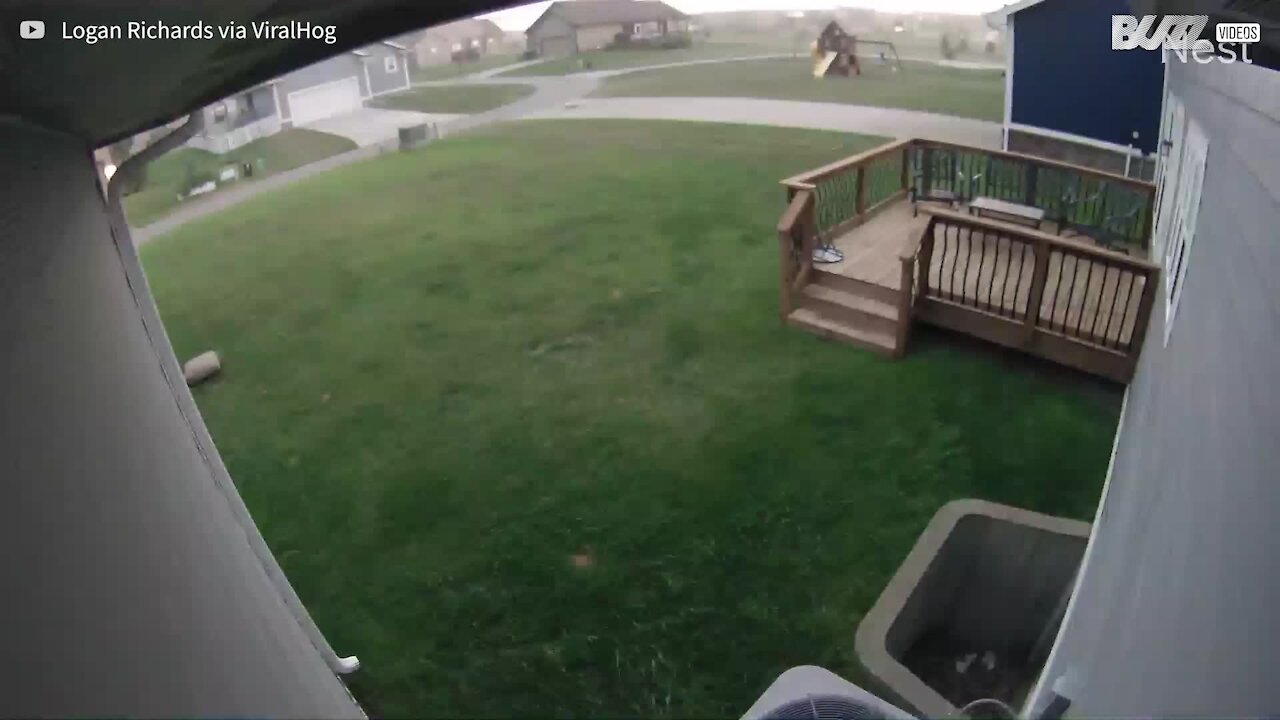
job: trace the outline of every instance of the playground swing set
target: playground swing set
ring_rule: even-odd
[[[811,52],[813,59],[813,74],[816,79],[831,76],[842,76],[847,77],[861,75],[859,52],[879,52],[870,56],[882,64],[887,64],[895,72],[901,69],[901,63],[893,42],[874,40],[860,40],[844,31],[836,21],[831,21],[811,45]]]

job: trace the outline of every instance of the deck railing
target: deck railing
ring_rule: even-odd
[[[913,141],[911,153],[911,181],[917,192],[926,197],[942,192],[964,199],[984,196],[1040,208],[1057,227],[1077,231],[1107,245],[1147,249],[1154,215],[1154,185],[1144,181],[1045,158],[1011,152],[981,149],[935,141]]]
[[[797,192],[808,191],[814,195],[811,228],[820,241],[827,241],[855,227],[889,203],[905,196],[908,188],[908,166],[913,140],[893,142],[787,179],[781,182],[787,190],[789,203]]]
[[[1121,381],[1131,378],[1158,290],[1158,267],[1149,262],[1057,235],[974,218],[934,206],[921,205],[931,216],[924,234],[900,255],[898,348],[903,348],[913,318],[948,327]],[[779,226],[781,313],[788,316],[802,287],[813,278],[812,252],[819,243],[831,241],[868,220],[873,214],[908,196],[950,196],[963,200],[986,196],[1041,208],[1058,231],[1074,230],[1103,245],[1148,249],[1154,213],[1154,185],[1146,182],[1036,156],[910,138],[896,141],[783,180],[788,205]]]
[[[915,252],[915,280],[911,300],[914,318],[970,334],[1010,347],[1023,349],[1061,363],[1120,381],[1128,381],[1134,370],[1157,291],[1159,270],[1155,264],[1041,232],[931,207],[924,210],[931,215]]]

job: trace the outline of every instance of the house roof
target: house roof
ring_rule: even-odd
[[[501,37],[505,34],[503,30],[490,20],[478,18],[469,18],[429,28],[399,38],[408,45],[414,45],[426,38],[433,37],[441,39],[447,42],[463,41],[488,37]]]
[[[1043,0],[1020,0],[993,11],[985,16],[989,22],[997,25],[1003,25],[1007,23],[1008,17],[1027,8],[1040,4]]]
[[[572,26],[578,27],[663,20],[680,20],[689,18],[686,14],[659,0],[560,0],[554,3],[529,27],[530,31],[549,15],[554,14]]]

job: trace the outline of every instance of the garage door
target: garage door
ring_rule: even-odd
[[[357,77],[351,77],[287,94],[291,120],[296,126],[359,109],[362,105]]]
[[[541,41],[541,45],[540,54],[545,57],[556,57],[572,55],[574,52],[573,37],[569,36],[562,37],[552,37],[546,38]]]

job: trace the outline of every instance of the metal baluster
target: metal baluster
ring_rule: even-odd
[[[1103,268],[1102,279],[1100,285],[1100,290],[1096,307],[1094,320],[1090,330],[1090,335],[1096,339],[1098,338],[1097,327],[1100,319],[1102,315],[1101,311],[1104,303],[1106,284],[1112,266],[1104,263]],[[1105,340],[1105,334],[1102,339]]]
[[[1063,335],[1069,335],[1069,329],[1070,314],[1072,307],[1071,301],[1074,296],[1074,291],[1078,277],[1078,267],[1081,261],[1081,257],[1073,254],[1072,259],[1073,261],[1071,279],[1068,285],[1068,292],[1063,321]],[[1079,317],[1076,324],[1079,325]],[[1066,257],[1064,253],[1064,262]]]
[[[1120,322],[1116,337],[1116,343],[1115,348],[1123,350],[1127,344],[1124,340],[1124,336],[1129,308],[1131,304],[1133,288],[1136,283],[1136,277],[1132,272],[1128,272],[1129,281],[1125,296],[1126,301],[1122,309],[1120,317]]]
[[[1028,243],[1021,243],[1021,251],[1019,255],[1018,275],[1015,284],[1013,301],[1011,307],[1012,316],[1017,316],[1018,301],[1025,262],[1026,255],[1028,248]]]
[[[1065,263],[1066,255],[1060,251],[1057,252],[1059,258],[1057,279],[1055,280],[1053,301],[1050,306],[1049,321],[1049,325],[1051,329],[1056,317],[1056,310],[1060,296],[1060,290],[1061,284],[1065,277]],[[1049,250],[1049,255],[1050,265],[1055,252],[1053,250]],[[1066,317],[1064,312],[1064,326]]]
[[[959,230],[958,226],[950,225],[947,227],[956,229],[955,238],[955,250],[952,265],[949,284],[951,296],[951,300],[955,301],[955,273],[958,266],[959,254]]]
[[[1093,266],[1094,262],[1090,259],[1087,264],[1086,276],[1083,291],[1081,312],[1078,317],[1077,328],[1077,337],[1082,337],[1083,330],[1082,327],[1088,302],[1091,296],[1090,287]],[[1095,308],[1095,317],[1097,310],[1096,305]]]

